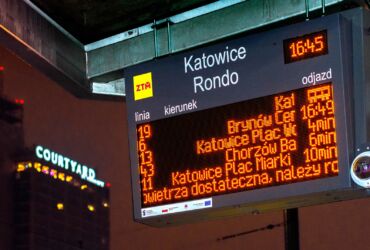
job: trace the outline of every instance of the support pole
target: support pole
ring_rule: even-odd
[[[285,250],[298,250],[300,249],[299,238],[299,221],[298,208],[291,208],[293,209],[288,209],[284,210],[285,231]]]
[[[157,58],[159,53],[158,50],[159,52],[158,46],[158,42],[157,27],[157,22],[155,19],[153,22],[153,30],[154,36],[153,34],[154,40],[154,57]]]
[[[305,8],[306,16],[306,20],[309,20],[309,13],[310,9],[309,4],[309,0],[305,0]]]
[[[167,37],[168,49],[168,53],[171,54],[172,52],[172,37],[171,24],[172,24],[170,20],[167,20]]]
[[[322,2],[322,14],[324,17],[326,12],[325,9],[326,7],[325,0],[320,1]]]

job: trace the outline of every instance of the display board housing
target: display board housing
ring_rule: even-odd
[[[300,206],[320,203],[335,199],[332,193],[352,188],[348,169],[353,153],[352,105],[350,95],[352,91],[350,52],[350,24],[339,14],[329,16],[273,30],[224,41],[214,45],[180,53],[134,66],[125,70],[126,90],[134,212],[135,220],[152,225],[162,225],[234,214]]]

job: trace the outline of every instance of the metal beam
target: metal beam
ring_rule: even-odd
[[[90,85],[86,76],[86,58],[83,45],[66,32],[59,26],[35,7],[28,0],[24,1],[20,0],[0,0],[0,43],[17,54],[18,56],[77,96],[84,97],[91,95]]]
[[[106,94],[110,96],[121,96],[125,94],[123,74],[124,68],[142,62],[151,60],[157,56],[162,56],[203,45],[220,39],[248,31],[292,17],[309,15],[313,10],[321,10],[325,13],[325,7],[346,2],[343,0],[223,0],[177,15],[155,22],[160,25],[149,24],[88,45],[84,46],[35,6],[28,0],[0,0],[0,43],[12,50],[22,58],[77,96],[95,98],[101,94]]]
[[[116,72],[132,65],[154,59],[157,51],[158,56],[163,56],[175,52],[181,51],[205,44],[227,37],[251,30],[289,18],[301,15],[306,15],[315,10],[319,10],[325,11],[325,7],[343,2],[342,0],[288,0],[251,0],[247,1],[234,1],[235,4],[209,12],[202,13],[200,10],[192,10],[198,14],[187,19],[180,16],[185,14],[182,14],[167,18],[173,23],[170,27],[166,26],[155,29],[150,24],[121,34],[119,40],[116,36],[111,38],[113,43],[109,43],[109,38],[85,46],[88,60],[87,65],[87,76],[92,82],[96,78],[109,75],[112,72]]]

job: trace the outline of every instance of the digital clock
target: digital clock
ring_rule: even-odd
[[[328,54],[327,31],[323,29],[323,31],[316,32],[293,38],[287,39],[283,41],[284,48],[284,52],[285,64],[289,63],[326,54]]]

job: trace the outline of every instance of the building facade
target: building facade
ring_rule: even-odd
[[[68,249],[73,250],[85,249],[92,250],[109,250],[109,188],[99,187],[81,179],[77,175],[63,171],[56,167],[45,164],[38,161],[27,161],[18,163],[15,185],[15,249],[24,250],[45,250],[49,249],[64,250]]]
[[[64,250],[68,249],[108,250],[110,242],[109,217],[109,189],[105,183],[95,178],[95,170],[71,160],[72,166],[63,168],[59,165],[45,159],[40,159],[34,150],[25,148],[23,121],[23,99],[11,100],[3,95],[3,74],[4,68],[0,66],[0,250],[20,249],[25,250]],[[51,152],[44,149],[44,156]],[[86,177],[84,171],[88,172]]]
[[[24,146],[23,119],[23,108],[22,104],[13,101],[3,96],[3,74],[4,68],[0,65],[0,249],[12,249],[13,244],[14,228],[13,218],[14,216],[14,179],[15,165],[14,161],[16,154],[21,151]]]

